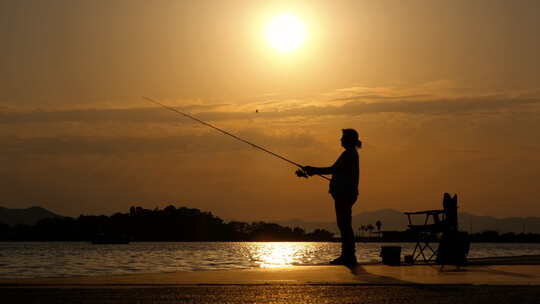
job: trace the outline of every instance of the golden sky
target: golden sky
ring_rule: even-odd
[[[439,208],[443,191],[459,194],[461,211],[494,216],[540,216],[540,55],[540,2],[535,0],[407,1],[181,1],[103,0],[0,1],[0,206],[16,208],[40,205],[65,215],[113,213],[137,205],[152,208],[173,204],[205,209],[227,219],[266,220],[297,218],[308,220],[333,220],[332,204],[324,179],[298,179],[290,165],[144,101],[140,96],[151,96],[303,164],[322,166],[331,165],[341,151],[339,143],[342,128],[357,128],[362,139],[360,197],[352,212],[390,208],[404,211]],[[300,22],[303,34],[296,50],[281,51],[268,42],[268,25],[284,14]],[[297,31],[287,26],[283,35]]]

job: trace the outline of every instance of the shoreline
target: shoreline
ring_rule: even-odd
[[[192,286],[314,286],[401,287],[413,287],[418,286],[437,287],[452,286],[457,288],[466,287],[498,286],[515,287],[540,287],[540,255],[498,257],[470,259],[469,264],[458,269],[454,266],[445,266],[442,272],[439,265],[410,265],[390,266],[379,264],[361,264],[351,267],[328,265],[303,265],[267,268],[256,268],[221,270],[181,271],[162,273],[149,273],[64,277],[33,278],[23,279],[0,279],[0,290],[16,289],[20,291],[39,289],[111,289],[174,288]]]
[[[452,266],[445,266],[443,270],[437,265],[417,265],[389,266],[388,265],[359,265],[348,268],[344,266],[323,265],[315,266],[294,266],[270,268],[260,268],[235,270],[183,271],[164,273],[89,276],[52,278],[18,279],[0,279],[0,288],[19,287],[78,287],[153,286],[206,285],[266,285],[270,284],[315,285],[358,285],[375,286],[454,285],[471,285],[540,286],[540,265],[529,265],[525,264],[515,265],[470,265],[459,268]]]
[[[405,265],[401,266],[371,265],[359,265],[351,267],[325,265],[231,270],[183,271],[168,273],[156,273],[83,277],[6,280],[0,280],[0,292],[5,303],[83,303],[90,304],[159,303],[163,304],[192,303],[210,304],[221,303],[239,304],[252,303],[338,304],[345,303],[379,304],[396,303],[410,304],[435,303],[441,304],[472,303],[506,304],[513,303],[536,303],[540,297],[540,264],[501,265],[504,261],[491,260],[492,265],[471,264],[458,270],[455,266],[446,266],[442,273],[439,265]],[[519,258],[519,262],[527,262],[526,258]]]

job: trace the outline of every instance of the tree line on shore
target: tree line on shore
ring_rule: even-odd
[[[292,228],[266,222],[255,222],[249,223],[237,221],[226,222],[209,212],[204,212],[198,209],[183,207],[177,208],[171,205],[163,209],[145,209],[141,207],[131,207],[128,213],[117,213],[111,216],[104,216],[82,215],[77,218],[67,217],[49,218],[43,219],[31,226],[22,224],[11,226],[0,222],[0,241],[93,241],[99,236],[114,238],[123,238],[133,241],[339,241],[332,232],[324,229],[316,229],[310,233],[299,227]],[[360,234],[355,239],[361,242],[415,242],[418,236],[412,231],[381,231],[382,222],[378,221],[375,225],[378,231],[376,236],[371,235],[374,227],[370,224],[359,227]],[[530,233],[500,233],[496,231],[486,231],[469,235],[470,242],[507,242],[540,243],[540,234]],[[362,235],[362,232],[369,232],[369,236]]]
[[[317,229],[308,233],[299,227],[294,228],[284,227],[274,223],[260,222],[247,223],[238,221],[225,222],[220,218],[215,216],[210,212],[204,212],[198,209],[183,207],[177,207],[170,205],[163,209],[145,209],[141,207],[131,207],[128,213],[117,213],[111,216],[99,215],[101,216],[82,215],[77,218],[67,217],[42,219],[33,226],[23,225],[10,226],[0,223],[0,241],[93,241],[96,237],[105,235],[110,238],[126,238],[132,241],[330,241],[334,240],[334,234],[324,229]]]

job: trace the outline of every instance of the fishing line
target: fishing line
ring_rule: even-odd
[[[151,98],[143,96],[143,98],[147,100],[164,108],[177,113],[195,121],[218,131],[235,139],[245,143],[255,148],[274,156],[291,164],[298,167],[303,170],[303,166],[282,156],[267,149],[263,147],[248,141],[237,136],[229,132],[214,126],[211,124],[201,120],[186,113],[180,111],[175,108],[168,106],[157,101]],[[327,180],[331,179],[321,175],[317,175]]]

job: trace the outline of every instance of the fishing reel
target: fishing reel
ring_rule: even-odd
[[[301,169],[296,170],[295,172],[298,177],[302,177],[307,178],[309,177],[307,173],[303,170]]]

